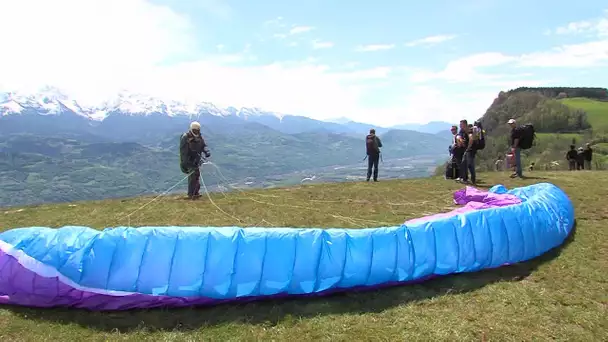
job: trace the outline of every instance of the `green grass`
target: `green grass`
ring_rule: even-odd
[[[577,139],[575,140],[579,143],[583,142],[584,138],[583,134],[575,133],[537,133],[536,135],[538,140],[545,140],[553,138],[556,138],[561,140],[565,140],[572,141],[572,139]]]
[[[228,304],[210,308],[164,309],[103,313],[63,309],[33,309],[18,307],[0,307],[0,338],[7,341],[133,340],[176,341],[254,341],[317,340],[330,341],[379,340],[383,341],[438,340],[464,341],[475,340],[533,340],[608,341],[608,285],[606,274],[608,267],[608,234],[605,201],[608,196],[608,172],[576,172],[534,173],[534,178],[513,181],[504,173],[481,174],[481,179],[489,186],[500,182],[510,187],[546,181],[555,183],[568,193],[576,207],[577,229],[567,244],[532,261],[488,271],[450,276],[419,284],[363,293],[350,293],[314,299],[273,300],[246,304]],[[358,227],[402,223],[405,219],[452,210],[451,193],[461,186],[435,177],[411,180],[383,181],[375,184],[361,183],[328,184],[211,196],[225,214],[205,200],[190,202],[177,197],[162,198],[130,217],[131,225],[264,225],[306,227]],[[124,216],[148,202],[149,198],[88,202],[0,210],[1,229],[35,225],[54,226],[77,224],[101,228],[111,225],[128,224]],[[237,216],[240,222],[225,215]]]
[[[560,100],[563,103],[573,108],[581,108],[587,112],[589,122],[595,131],[608,131],[608,102],[604,102],[591,99],[587,98],[568,98]]]
[[[594,148],[603,150],[608,151],[608,143],[598,143],[594,145]]]

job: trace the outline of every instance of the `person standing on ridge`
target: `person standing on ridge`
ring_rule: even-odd
[[[190,129],[180,137],[180,168],[183,173],[189,174],[188,181],[188,199],[198,199],[201,195],[199,194],[200,188],[200,166],[203,162],[202,157],[203,152],[206,158],[210,158],[210,152],[200,132],[201,124],[195,121],[190,124]]]
[[[460,121],[460,131],[458,134],[458,140],[460,146],[464,151],[461,163],[460,177],[457,181],[468,183],[469,173],[470,171],[471,182],[474,186],[476,183],[475,160],[476,151],[473,145],[474,139],[472,130],[469,126],[468,121],[464,119]]]
[[[511,128],[511,133],[510,140],[511,150],[514,156],[515,162],[515,173],[511,175],[511,179],[517,177],[522,178],[523,174],[521,162],[521,150],[519,144],[521,137],[521,131],[517,129],[516,125],[516,121],[513,119],[509,119],[508,122]]]
[[[369,133],[366,137],[366,150],[368,161],[368,165],[366,181],[369,181],[372,175],[372,167],[373,169],[373,181],[376,182],[378,181],[378,165],[380,157],[380,149],[382,146],[381,140],[377,137],[375,133],[375,129],[370,129]]]
[[[458,128],[455,124],[451,127],[452,139],[452,143],[449,148],[450,158],[446,166],[446,173],[445,178],[454,180],[460,178],[460,165],[462,162],[462,158],[464,154],[464,148],[461,148],[458,143]]]
[[[570,149],[566,154],[566,159],[568,162],[569,167],[569,171],[574,171],[576,167],[576,161],[578,157],[578,155],[574,145],[570,145]]]
[[[591,147],[590,148],[590,143],[586,143],[585,149],[583,150],[584,160],[584,169],[589,170],[591,170],[592,159],[593,151]]]
[[[584,161],[585,163],[584,152],[583,147],[579,147],[577,151],[577,159],[576,157],[577,170],[584,170]]]

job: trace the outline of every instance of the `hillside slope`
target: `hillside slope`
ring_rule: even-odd
[[[504,156],[509,148],[508,138],[510,129],[506,122],[511,118],[517,119],[518,124],[533,123],[537,132],[536,146],[522,152],[522,163],[527,166],[533,161],[541,170],[556,169],[567,169],[565,154],[571,144],[578,147],[590,142],[596,150],[593,167],[602,169],[606,167],[606,156],[600,144],[608,141],[608,126],[604,125],[608,118],[608,94],[605,88],[575,88],[558,87],[554,88],[520,88],[500,93],[480,119],[487,132],[488,138],[486,148],[478,153],[477,164],[479,170],[493,170],[495,160],[500,156]],[[555,166],[553,162],[558,162],[560,166]]]
[[[573,340],[598,341],[608,339],[608,324],[606,320],[605,270],[608,265],[608,230],[604,229],[607,216],[603,203],[608,194],[608,172],[554,172],[533,174],[537,179],[511,180],[506,173],[484,173],[479,177],[488,186],[503,182],[508,188],[547,180],[563,188],[573,201],[578,222],[576,235],[562,248],[529,262],[489,271],[451,276],[424,283],[364,293],[355,293],[315,299],[278,300],[200,309],[131,311],[108,314],[71,310],[48,310],[0,307],[0,330],[3,337],[12,340],[167,340],[178,338],[190,340],[358,340],[450,340],[456,336],[462,340]],[[408,219],[453,209],[452,194],[460,185],[437,178],[385,181],[377,184],[361,183],[322,184],[210,196],[217,207],[207,199],[196,202],[183,201],[177,196],[163,198],[136,212],[130,218],[131,225],[186,225],[308,227],[372,227],[384,224],[399,224]],[[0,230],[25,226],[85,225],[97,228],[128,224],[125,216],[152,200],[148,198],[139,198],[13,208],[0,211]]]
[[[567,98],[558,100],[562,103],[572,108],[579,108],[583,110],[587,113],[587,119],[593,130],[602,133],[608,132],[608,100],[602,100],[580,97],[576,97],[574,98]]]

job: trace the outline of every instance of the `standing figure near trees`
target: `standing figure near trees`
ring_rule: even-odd
[[[521,162],[521,147],[520,149],[519,144],[521,137],[521,131],[517,129],[516,125],[516,121],[513,119],[509,119],[508,123],[511,127],[511,134],[510,139],[511,151],[514,156],[515,172],[511,176],[512,178],[517,177],[523,177],[523,172]]]
[[[569,171],[574,171],[576,168],[576,161],[578,157],[578,155],[574,145],[570,145],[570,149],[567,153],[566,156],[567,162],[568,160]]]
[[[584,162],[585,160],[584,155],[584,151],[582,147],[579,147],[577,151],[576,163],[577,165],[577,170],[584,170],[585,168]]]
[[[511,179],[516,177],[523,178],[523,171],[521,159],[521,150],[530,149],[533,145],[536,136],[534,126],[531,124],[527,124],[517,127],[515,119],[509,119],[507,123],[511,128],[510,142],[511,152],[514,156],[515,166],[515,172],[511,175]]]
[[[591,170],[592,159],[593,151],[591,147],[590,148],[590,143],[586,143],[585,149],[583,150],[584,160],[584,169],[589,170]]]

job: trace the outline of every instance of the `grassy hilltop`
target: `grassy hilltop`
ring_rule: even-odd
[[[608,267],[608,234],[604,201],[608,196],[608,172],[534,172],[529,179],[511,180],[505,172],[480,174],[480,180],[488,186],[500,183],[512,187],[541,182],[552,182],[566,191],[574,203],[578,222],[576,232],[564,246],[532,261],[488,271],[450,276],[420,284],[362,293],[350,293],[315,299],[279,300],[205,308],[170,310],[147,310],[116,313],[94,313],[77,310],[47,310],[0,306],[0,337],[8,341],[129,340],[198,341],[265,340],[351,340],[566,340],[589,341],[608,340],[608,297],[605,271]],[[399,224],[407,219],[453,209],[452,194],[460,185],[437,177],[364,183],[359,182],[316,185],[211,195],[216,207],[207,199],[196,202],[185,201],[176,196],[159,199],[131,216],[130,225],[214,225],[320,227],[372,227],[385,224]],[[150,201],[150,197],[11,208],[0,211],[0,229],[27,226],[87,225],[97,228],[128,224],[125,216]]]

